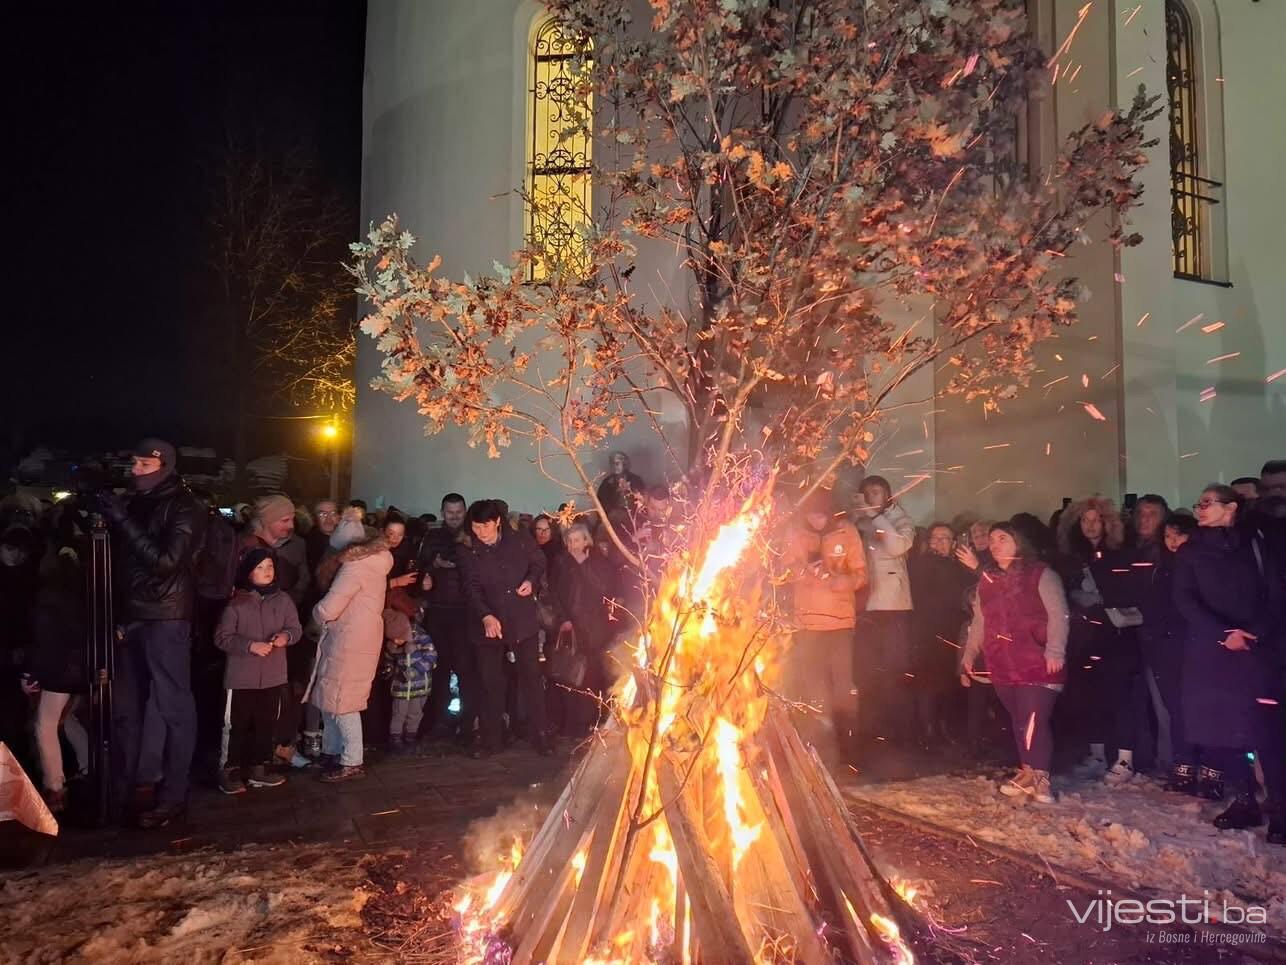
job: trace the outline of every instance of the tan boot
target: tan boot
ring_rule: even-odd
[[[1049,772],[1042,770],[1032,770],[1033,777],[1032,794],[1035,801],[1042,804],[1051,804],[1055,802],[1055,797],[1052,791]]]
[[[1014,777],[1007,782],[1001,785],[999,789],[1002,794],[1012,797],[1018,797],[1032,794],[1036,773],[1024,764]]]

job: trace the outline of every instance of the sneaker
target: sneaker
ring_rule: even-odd
[[[1032,794],[1035,801],[1042,804],[1051,804],[1055,802],[1055,798],[1051,786],[1049,771],[1035,770],[1033,772]]]
[[[1224,799],[1225,791],[1221,771],[1203,766],[1199,769],[1198,778],[1197,796],[1209,801],[1220,801]]]
[[[149,830],[165,827],[174,821],[182,819],[186,814],[186,805],[181,803],[173,803],[160,805],[139,815],[138,824],[140,828]]]
[[[228,767],[221,770],[219,775],[218,788],[224,795],[238,795],[246,792],[246,787],[240,778],[237,769]]]
[[[295,753],[290,762],[290,766],[295,769],[301,769],[311,767],[318,763],[317,761],[299,753]]]
[[[341,765],[335,769],[324,772],[319,778],[322,783],[339,783],[364,778],[366,774],[362,765],[351,766]]]
[[[1033,794],[1036,772],[1024,765],[1011,780],[1001,785],[999,789],[1001,793],[1007,796],[1016,797]]]
[[[300,748],[303,756],[314,761],[320,758],[322,754],[321,748],[322,744],[322,738],[320,734],[304,734],[300,741]]]
[[[1264,823],[1264,819],[1260,808],[1254,797],[1248,794],[1239,794],[1228,807],[1213,820],[1214,826],[1222,830],[1238,830],[1256,827]]]
[[[1131,763],[1119,759],[1104,776],[1104,783],[1110,787],[1120,786],[1130,782],[1135,778],[1136,773]]]
[[[1175,764],[1172,769],[1170,777],[1164,786],[1165,791],[1174,793],[1197,794],[1197,779],[1196,768],[1190,764]]]
[[[263,765],[255,765],[251,770],[250,776],[246,782],[250,787],[264,788],[269,787],[277,787],[286,783],[286,779],[283,775],[268,772]]]

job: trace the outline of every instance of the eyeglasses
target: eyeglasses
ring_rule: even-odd
[[[1207,509],[1214,505],[1227,505],[1226,501],[1215,499],[1203,499],[1193,504],[1193,510],[1202,510]]]
[[[320,511],[317,515],[320,517],[326,517],[331,518],[335,517],[339,515],[339,513],[334,511]]]

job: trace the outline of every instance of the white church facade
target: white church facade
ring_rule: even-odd
[[[1066,260],[1090,292],[1076,326],[1040,347],[1040,373],[1026,392],[992,416],[938,391],[932,370],[917,376],[866,471],[889,477],[919,522],[969,509],[988,515],[1053,511],[1064,496],[1158,492],[1176,504],[1194,497],[1204,483],[1255,474],[1267,458],[1286,458],[1286,198],[1278,178],[1286,148],[1286,0],[1096,0],[1081,20],[1085,0],[1028,0],[1033,29],[1051,53],[1076,28],[1063,76],[1028,108],[1026,150],[1033,171],[1047,163],[1058,139],[1113,107],[1128,104],[1140,84],[1164,97],[1141,206],[1131,220],[1145,241],[1120,253],[1095,241]],[[448,276],[483,272],[521,246],[530,226],[516,186],[533,184],[542,6],[533,0],[373,0],[368,11],[364,103],[362,221],[377,222],[393,211],[417,238],[421,262],[439,253]],[[553,508],[566,497],[518,442],[496,461],[454,429],[427,439],[415,410],[369,389],[380,362],[375,346],[363,337],[358,364],[359,395],[354,428],[354,491],[371,501],[426,512],[447,492],[502,496],[526,511]],[[664,463],[649,427],[631,425],[617,442],[648,481],[663,481]],[[657,289],[685,284],[678,263],[647,266]]]

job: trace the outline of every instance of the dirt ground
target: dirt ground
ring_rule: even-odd
[[[514,751],[486,763],[454,758],[395,759],[376,763],[365,787],[316,790],[299,777],[290,797],[226,799],[214,794],[201,802],[194,824],[151,839],[104,837],[78,831],[57,847],[31,848],[32,866],[0,875],[0,963],[104,962],[141,963],[450,962],[452,933],[441,913],[453,884],[487,864],[486,846],[504,830],[538,826],[542,807],[561,786],[567,765]],[[898,820],[870,805],[854,803],[858,827],[877,866],[917,885],[928,895],[923,908],[940,942],[920,950],[925,960],[1084,963],[1252,961],[1241,951],[1195,944],[1165,944],[1144,928],[1110,930],[1076,923],[1066,903],[1095,897],[1047,872],[999,855],[952,833],[938,833]]]

